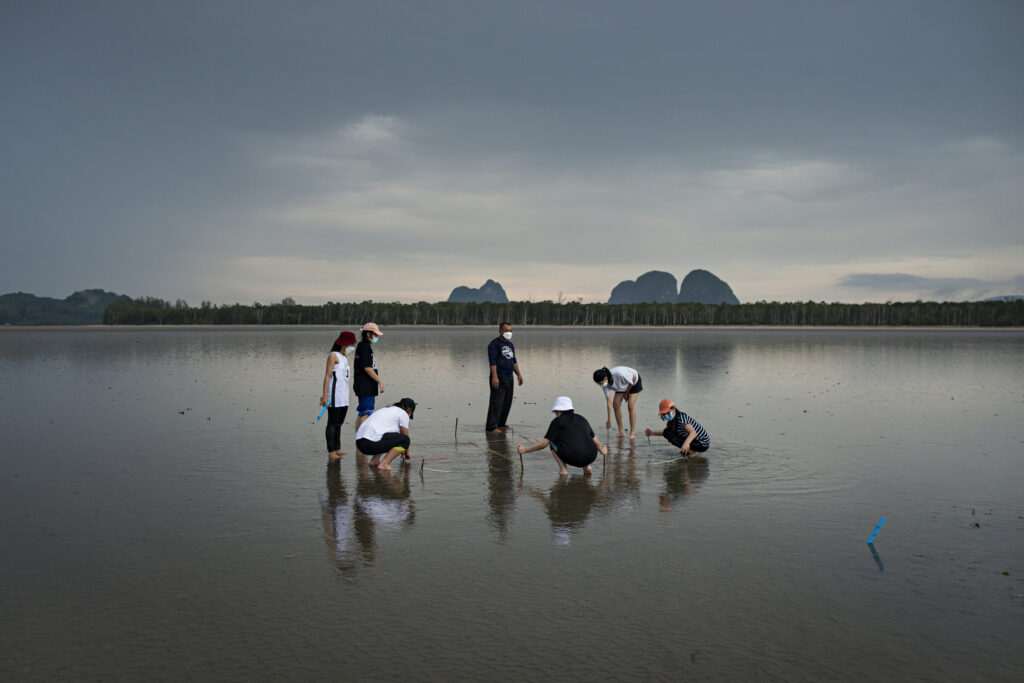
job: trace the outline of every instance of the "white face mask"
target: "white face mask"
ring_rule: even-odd
[[[503,338],[507,340],[511,340],[512,334],[509,330],[509,332],[504,332],[502,335]]]
[[[351,355],[354,351],[354,347],[346,347],[343,352],[347,355]]]

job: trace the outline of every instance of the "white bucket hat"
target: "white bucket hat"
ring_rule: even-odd
[[[560,411],[566,411],[573,410],[573,405],[571,399],[566,396],[561,396],[556,398],[551,412]]]

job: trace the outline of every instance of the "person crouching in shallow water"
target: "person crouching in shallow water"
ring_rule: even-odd
[[[588,421],[582,416],[575,413],[571,399],[565,395],[556,399],[552,409],[556,416],[551,422],[543,439],[535,445],[527,447],[518,444],[519,455],[536,451],[550,446],[554,458],[559,466],[559,475],[568,475],[567,465],[582,468],[587,475],[592,473],[591,463],[595,460],[599,452],[607,456],[608,450],[595,435]]]
[[[685,461],[689,456],[708,451],[710,444],[710,437],[706,430],[690,416],[678,410],[670,399],[663,399],[659,405],[659,412],[661,420],[666,423],[663,430],[645,429],[646,436],[661,435],[678,448]]]
[[[381,470],[391,470],[390,463],[401,454],[408,461],[410,445],[409,427],[416,405],[412,398],[404,398],[392,406],[380,409],[369,415],[359,428],[356,435],[356,446],[361,453],[372,456],[371,460],[367,463],[369,467],[375,467]]]
[[[328,453],[330,461],[337,461],[346,452],[341,449],[340,431],[349,407],[350,375],[350,368],[345,354],[351,352],[356,343],[356,337],[352,332],[344,331],[337,338],[328,357],[320,405],[327,407],[328,417],[325,433]]]

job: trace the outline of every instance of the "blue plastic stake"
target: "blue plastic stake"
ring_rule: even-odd
[[[327,408],[326,404],[320,412],[316,419],[316,422],[320,422],[319,421],[323,415]]]
[[[872,544],[885,522],[887,520],[883,517],[882,517],[868,538],[866,542],[868,544]]]

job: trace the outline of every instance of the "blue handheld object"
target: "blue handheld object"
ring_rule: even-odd
[[[883,517],[882,517],[868,538],[865,543],[872,544],[885,522],[887,520]]]
[[[326,404],[320,412],[316,419],[316,422],[320,422],[319,421],[323,415],[327,408]]]

